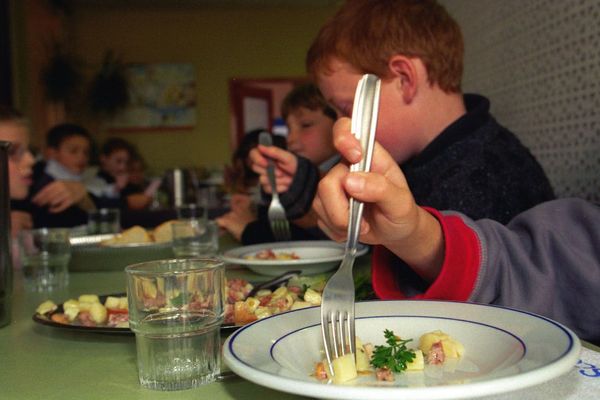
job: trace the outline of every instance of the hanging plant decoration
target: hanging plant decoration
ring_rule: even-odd
[[[41,71],[41,80],[47,100],[54,103],[58,103],[62,102],[67,103],[73,98],[75,93],[82,82],[81,63],[73,56],[67,53],[59,43],[55,42],[53,45],[52,55],[47,65]]]
[[[112,51],[108,51],[105,56],[99,71],[93,79],[91,83],[89,94],[90,109],[94,113],[106,116],[114,116],[124,109],[129,103],[129,86],[124,63],[116,57]]]

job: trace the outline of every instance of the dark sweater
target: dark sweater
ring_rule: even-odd
[[[489,102],[486,98],[476,95],[465,95],[465,104],[468,112],[449,126],[417,156],[401,165],[403,171],[417,203],[422,206],[428,206],[441,210],[457,210],[474,219],[489,218],[505,224],[518,214],[538,204],[555,198],[552,188],[542,168],[526,147],[522,145],[516,136],[496,122],[489,112]]]
[[[474,219],[488,218],[505,223],[521,212],[541,203],[555,198],[552,188],[542,168],[529,151],[513,133],[496,122],[489,112],[490,103],[485,97],[477,95],[464,95],[467,113],[448,126],[418,156],[400,165],[417,203],[422,206],[427,206],[442,210],[454,210],[459,211]],[[294,180],[296,197],[286,196],[286,209],[309,210],[318,182],[318,170],[313,166],[298,172]],[[262,235],[267,235],[268,226],[263,222],[260,230],[257,223],[247,235],[244,231],[243,244],[264,242]],[[297,187],[305,187],[298,192]]]

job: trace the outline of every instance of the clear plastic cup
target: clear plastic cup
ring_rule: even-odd
[[[214,258],[203,258],[199,259],[180,259],[152,261],[128,266],[125,270],[128,284],[129,324],[136,336],[137,359],[140,384],[144,387],[156,390],[180,390],[192,388],[214,381],[220,370],[221,355],[219,330],[224,317],[224,266],[221,260]]]

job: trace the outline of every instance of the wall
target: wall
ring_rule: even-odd
[[[192,131],[123,133],[119,134],[137,145],[155,171],[176,166],[221,165],[229,160],[230,122],[229,112],[228,81],[232,78],[298,77],[305,75],[304,59],[307,48],[324,20],[335,11],[336,6],[300,6],[226,7],[199,5],[192,2],[180,2],[167,7],[167,2],[132,2],[127,5],[120,5],[116,2],[77,2],[69,20],[67,29],[74,48],[90,65],[99,65],[106,50],[112,49],[127,62],[190,62],[196,64],[198,97],[197,116],[197,127]],[[99,125],[94,128],[100,141],[110,135]]]
[[[489,97],[492,103],[492,112],[500,122],[514,131],[532,151],[544,167],[559,197],[577,196],[600,203],[600,2],[593,0],[501,0],[441,0],[447,9],[460,23],[465,37],[466,53],[464,81],[464,90],[481,93]]]

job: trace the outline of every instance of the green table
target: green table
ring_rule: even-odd
[[[192,399],[196,400],[245,399],[302,399],[303,397],[275,391],[257,385],[238,377],[228,379],[191,390],[172,392],[159,392],[141,388],[138,382],[134,336],[122,336],[88,333],[55,328],[34,323],[32,318],[35,308],[49,296],[25,292],[21,276],[17,273],[15,277],[11,324],[0,329],[0,398],[4,400],[20,400],[41,399],[45,400],[144,399]],[[57,302],[86,293],[106,294],[125,291],[125,276],[123,271],[88,271],[71,273],[69,287],[61,293],[53,293],[50,297]],[[242,269],[228,270],[228,276],[237,276],[249,279],[267,279]],[[356,269],[369,268],[369,255],[357,259]]]
[[[4,400],[57,399],[115,400],[122,399],[204,399],[208,400],[231,399],[302,399],[302,397],[275,391],[256,385],[237,376],[195,389],[173,392],[162,392],[143,389],[138,383],[135,342],[134,336],[98,334],[56,328],[35,323],[32,319],[36,307],[49,297],[57,303],[87,293],[104,294],[124,292],[126,287],[125,275],[123,270],[71,272],[69,286],[66,290],[48,295],[42,295],[25,291],[19,271],[15,272],[15,282],[12,300],[12,323],[0,330],[0,398]],[[227,269],[227,276],[244,278],[253,281],[262,281],[270,278],[239,268]],[[362,256],[357,261],[357,269],[369,268],[369,256]],[[221,248],[226,249],[236,245],[229,238],[221,238]]]
[[[159,392],[141,388],[138,382],[134,336],[97,334],[50,327],[33,322],[32,317],[35,309],[46,297],[24,291],[21,278],[17,277],[13,296],[12,323],[0,330],[0,398],[5,400],[54,399],[172,399],[247,399],[256,398],[297,399],[301,397],[273,391],[236,377],[191,390],[172,392]],[[86,272],[82,273],[72,273],[69,287],[65,292],[52,294],[52,299],[66,299],[84,293],[111,293],[125,290],[124,272]]]

